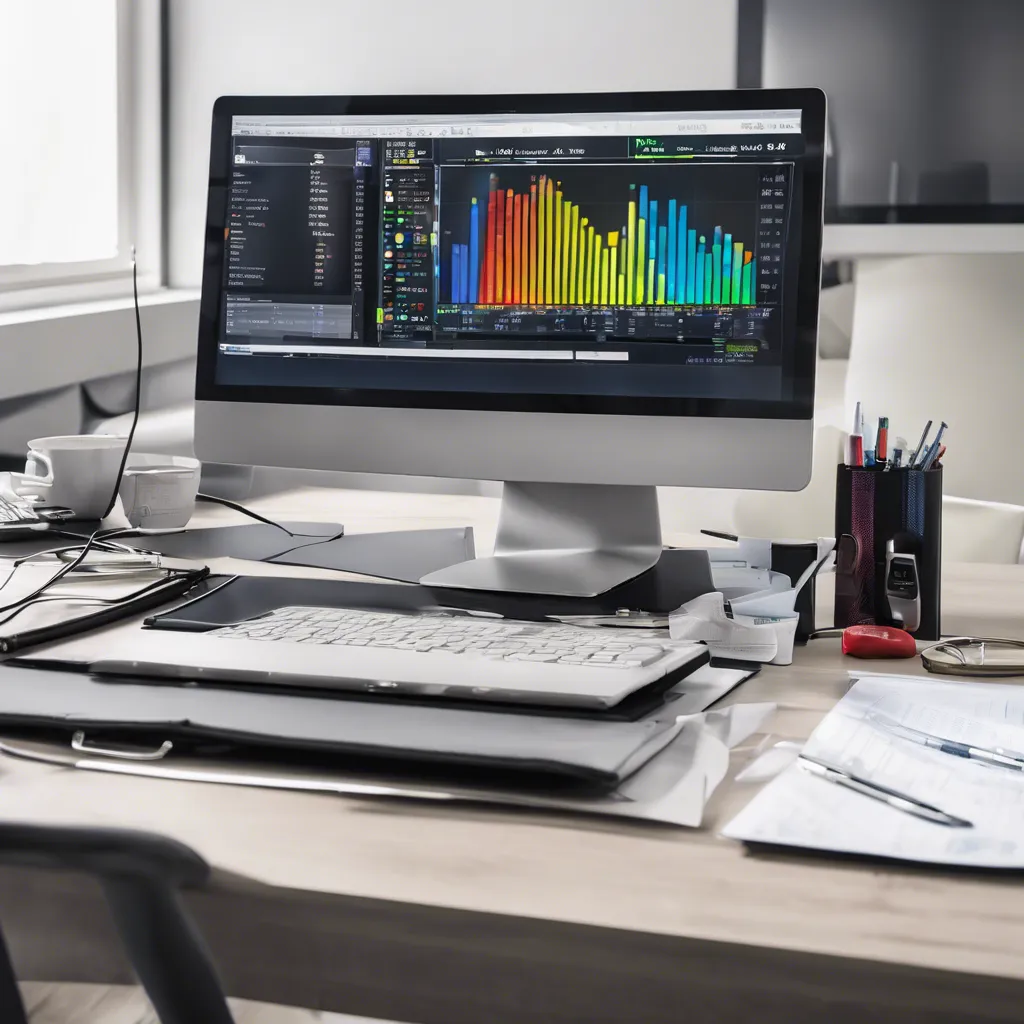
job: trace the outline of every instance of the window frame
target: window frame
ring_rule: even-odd
[[[161,0],[116,0],[117,30],[118,168],[118,256],[109,259],[63,263],[0,265],[0,312],[70,303],[122,297],[131,294],[131,245],[136,246],[140,291],[153,291],[163,283],[161,155],[162,147]]]

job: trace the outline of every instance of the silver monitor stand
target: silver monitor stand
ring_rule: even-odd
[[[655,486],[505,482],[493,555],[463,562],[424,576],[419,582],[425,586],[537,594],[588,597],[599,595],[655,566],[662,552],[662,541],[657,494]]]

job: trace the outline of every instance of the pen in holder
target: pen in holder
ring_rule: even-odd
[[[940,592],[942,501],[942,467],[925,470],[901,468],[888,470],[840,465],[837,471],[835,528],[837,540],[837,561],[834,624],[837,628],[866,623],[900,626],[921,640],[938,640],[940,635]]]

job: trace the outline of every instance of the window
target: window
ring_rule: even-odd
[[[140,247],[140,271],[146,269],[146,283],[158,284],[159,212],[158,160],[159,130],[158,78],[150,82],[158,65],[158,21],[155,3],[126,0],[4,0],[0,5],[0,135],[6,146],[0,165],[0,309],[119,295],[129,288],[131,245]],[[148,250],[143,254],[140,233]]]

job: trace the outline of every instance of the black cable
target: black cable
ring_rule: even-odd
[[[133,596],[144,593],[153,587],[152,583],[138,591],[118,597],[105,597],[82,595],[65,595],[44,593],[32,599],[26,601],[4,617],[0,619],[0,626],[5,625],[21,614],[27,609],[42,603],[57,602],[71,603],[75,602],[105,605],[115,605]],[[162,585],[175,575],[179,575],[179,571],[166,571],[154,582]]]
[[[135,381],[136,386],[133,419],[107,508],[100,518],[105,519],[116,505],[124,472],[140,415],[143,360],[143,341],[137,282],[137,263],[133,245],[132,250],[132,285],[137,347],[137,359]],[[133,531],[129,529],[96,530],[86,539],[79,556],[59,569],[50,579],[34,592],[9,605],[0,606],[0,615],[18,607],[27,607],[36,598],[40,596],[52,585],[79,566],[96,543],[105,539]],[[2,590],[14,575],[14,571],[0,586]]]
[[[281,530],[293,539],[298,538],[320,540],[324,541],[337,539],[344,535],[343,530],[332,536],[326,536],[319,534],[306,534],[293,532],[283,525],[264,516],[243,505],[224,498],[200,492],[196,496],[197,501],[203,501],[222,505],[264,524]]]
[[[89,537],[83,547],[83,553],[73,562],[60,567],[56,573],[35,591],[5,606],[0,606],[0,613],[6,612],[43,593],[47,588],[60,579],[77,564],[79,564],[92,545],[93,538]],[[16,574],[16,570],[23,562],[19,561],[12,569],[9,575],[0,586],[0,591],[7,587]]]
[[[196,496],[197,501],[220,504],[264,524],[281,530],[291,537],[298,536],[284,526],[240,504],[224,498],[200,492]]]
[[[40,596],[55,583],[74,570],[84,561],[92,547],[97,540],[103,540],[118,536],[136,532],[132,527],[109,530],[98,530],[91,534],[76,558],[62,566],[44,583],[34,591],[5,606],[0,606],[0,614],[28,605],[36,598]],[[0,587],[1,590],[9,583],[14,574],[13,570],[12,572]]]
[[[33,562],[45,556],[58,556],[67,552],[78,550],[82,543],[89,540],[88,535],[77,538],[79,543],[46,549],[14,559],[11,565],[15,568]],[[153,552],[144,551],[140,549],[127,549],[123,546],[111,542],[107,542],[102,539],[97,539],[93,544],[93,549],[118,554],[153,554]]]
[[[42,603],[53,602],[80,602],[114,607],[124,604],[194,575],[198,578],[205,572],[205,568],[198,570],[167,570],[157,579],[143,587],[124,595],[113,597],[102,597],[79,595],[42,594],[22,604],[14,611],[0,619],[0,626],[5,625],[19,616],[28,608]]]
[[[137,282],[137,263],[133,245],[132,250],[132,285],[137,344],[137,360],[135,380],[135,401],[133,418],[107,509],[100,518],[104,519],[111,513],[116,504],[126,465],[140,415],[143,360],[143,341]]]
[[[181,572],[170,578],[159,581],[162,585],[158,588],[150,586],[127,596],[116,604],[71,620],[33,629],[17,634],[0,637],[0,653],[9,653],[32,646],[59,640],[122,620],[125,615],[124,609],[139,612],[147,611],[164,603],[172,597],[185,595],[199,582],[209,576],[209,569],[205,567],[197,570]]]

